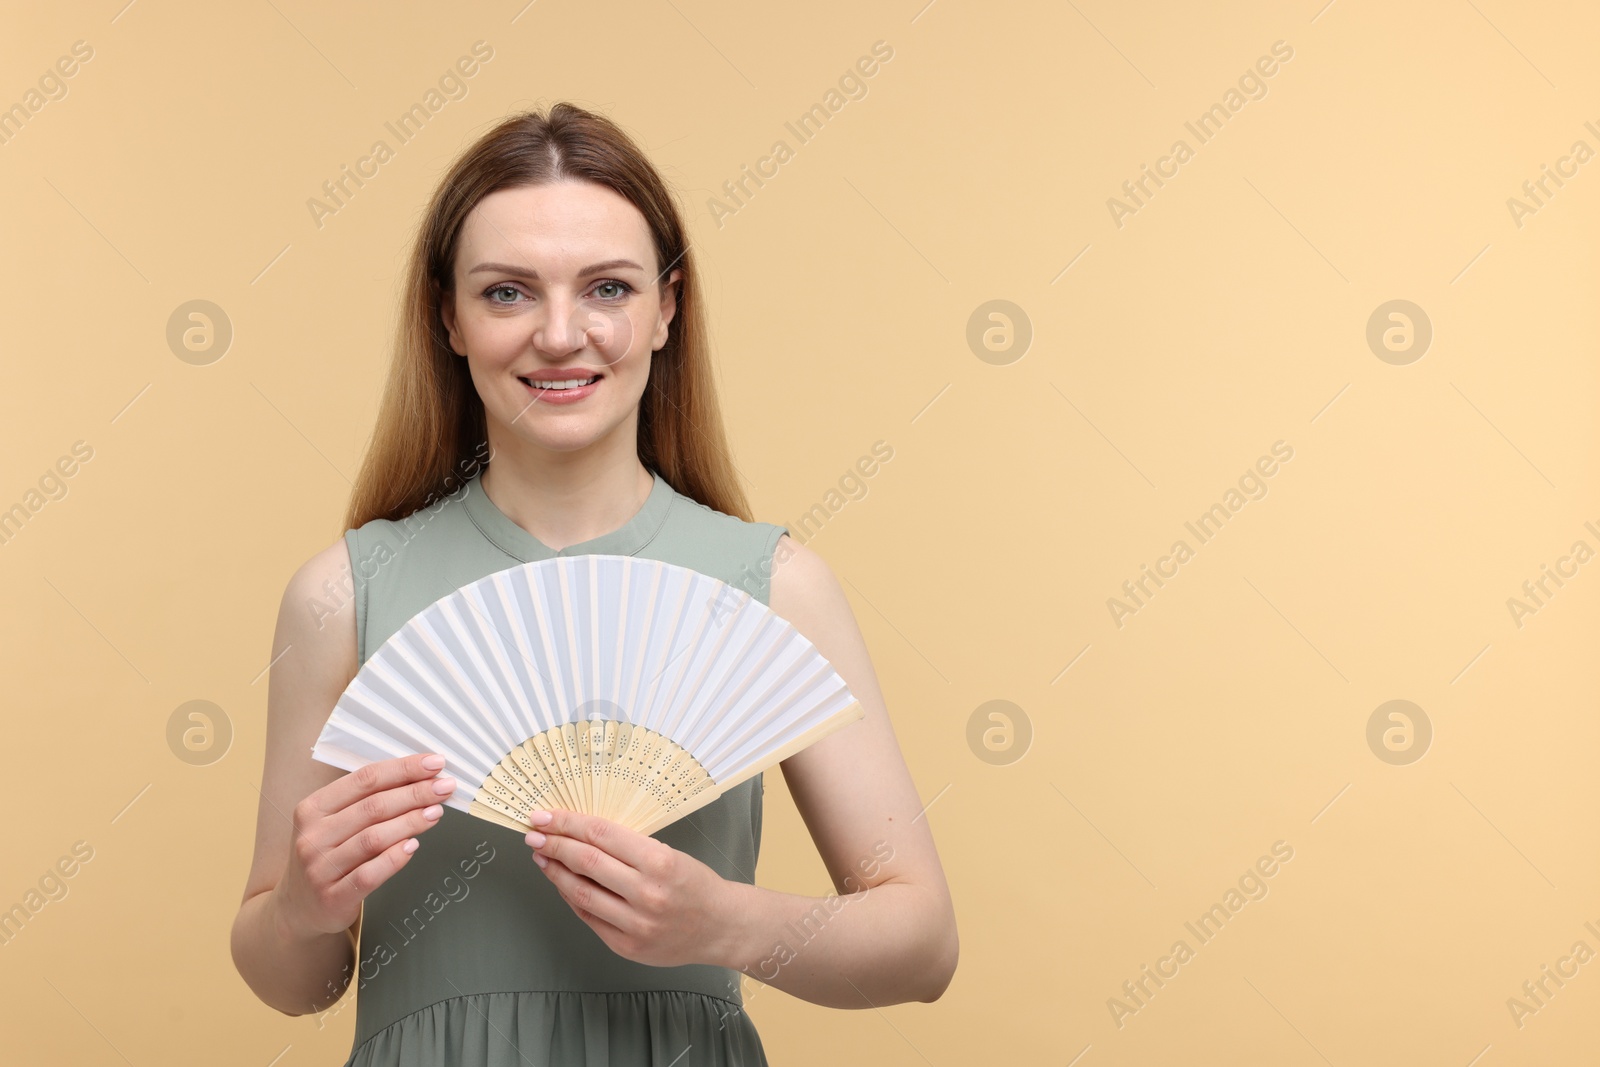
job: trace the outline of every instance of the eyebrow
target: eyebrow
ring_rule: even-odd
[[[540,275],[529,267],[492,262],[486,262],[473,267],[467,274],[486,272],[502,273],[538,280]],[[590,265],[580,270],[577,276],[582,277],[608,270],[626,267],[643,272],[644,268],[634,261],[627,259],[613,259]]]

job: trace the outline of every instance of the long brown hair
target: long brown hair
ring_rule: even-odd
[[[625,198],[640,211],[651,233],[662,281],[675,267],[683,272],[667,341],[654,356],[639,411],[637,446],[640,462],[680,493],[718,511],[751,521],[749,506],[729,455],[715,388],[698,276],[678,207],[663,180],[635,144],[611,119],[560,101],[544,113],[532,109],[504,119],[468,149],[451,167],[432,197],[412,247],[391,365],[369,447],[354,485],[344,521],[349,530],[376,518],[399,520],[446,495],[455,495],[487,456],[486,416],[465,360],[451,350],[440,316],[441,301],[454,293],[453,264],[462,225],[479,200],[501,189],[575,179],[598,183]]]

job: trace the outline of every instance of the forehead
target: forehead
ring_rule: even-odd
[[[549,184],[501,189],[481,199],[463,223],[456,259],[457,269],[468,270],[475,261],[516,256],[543,272],[562,273],[602,259],[629,257],[648,267],[654,260],[653,244],[645,218],[632,203],[611,189],[589,182],[568,180]]]

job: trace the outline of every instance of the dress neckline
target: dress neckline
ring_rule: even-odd
[[[552,558],[589,554],[634,555],[653,539],[663,525],[676,493],[659,473],[652,471],[653,485],[645,501],[637,512],[620,527],[591,539],[553,550],[499,509],[481,487],[482,469],[468,483],[464,501],[465,512],[484,536],[504,552],[523,563]]]

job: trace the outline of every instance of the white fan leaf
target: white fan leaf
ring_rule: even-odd
[[[603,815],[648,834],[710,802],[732,787],[862,716],[863,709],[833,667],[792,625],[742,590],[689,568],[626,556],[589,554],[538,561],[493,573],[440,598],[413,617],[370,655],[337,702],[312,751],[313,758],[348,771],[372,762],[428,751],[441,753],[459,786],[446,805],[508,827],[524,829],[530,807],[566,807]]]

